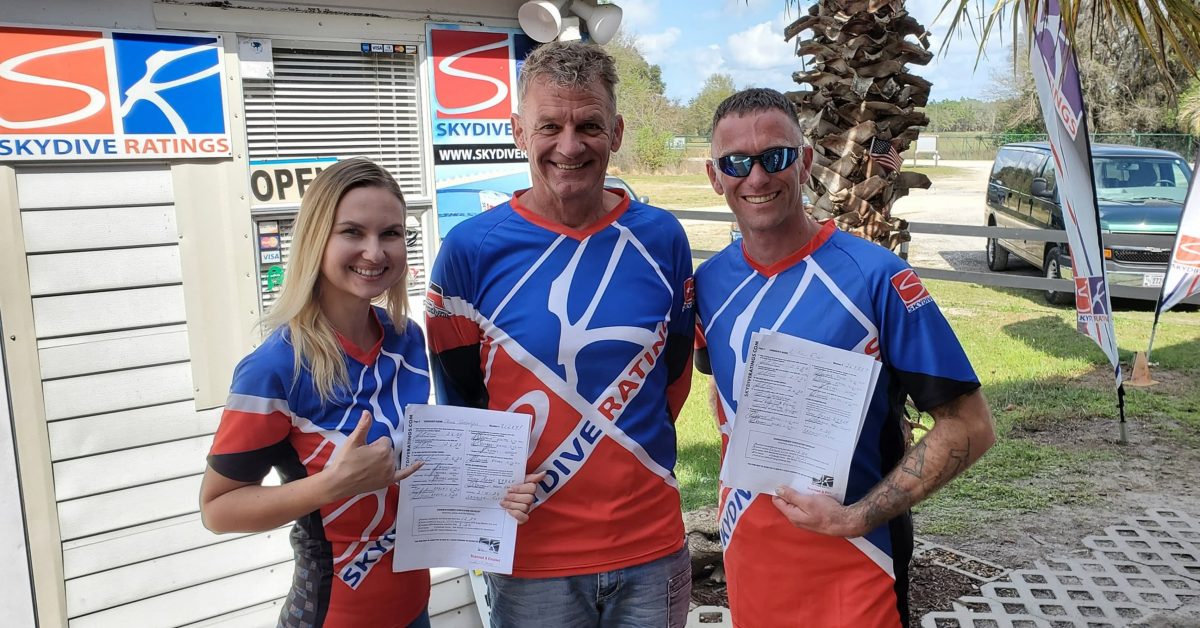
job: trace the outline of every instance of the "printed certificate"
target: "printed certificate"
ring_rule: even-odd
[[[401,464],[406,466],[421,460],[425,466],[401,483],[396,522],[396,540],[393,555],[393,571],[401,571],[433,567],[455,567],[511,574],[517,522],[499,504],[510,486],[524,480],[530,430],[530,416],[523,414],[446,406],[410,405],[406,411],[407,429]]]
[[[844,501],[851,460],[879,373],[880,365],[872,356],[836,348],[780,333],[767,331],[753,333],[740,396],[721,478],[725,485],[772,495],[781,484],[803,493],[828,495]]]

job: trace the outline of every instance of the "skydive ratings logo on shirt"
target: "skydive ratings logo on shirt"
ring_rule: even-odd
[[[931,302],[932,298],[913,269],[905,269],[892,276],[891,281],[893,287],[903,302],[908,312],[912,312]]]
[[[692,308],[695,302],[695,296],[694,277],[688,277],[684,283],[684,299],[682,308],[685,310]]]
[[[0,27],[0,154],[0,160],[67,159],[142,157],[201,157],[226,156],[231,153],[225,106],[221,37],[215,36],[33,28]]]
[[[1086,323],[1103,322],[1108,320],[1107,296],[1104,277],[1095,277],[1083,276],[1074,278],[1075,286],[1076,307],[1079,323]]]

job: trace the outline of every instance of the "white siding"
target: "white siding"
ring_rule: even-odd
[[[28,262],[32,296],[74,292],[108,290],[131,287],[179,284],[182,280],[178,246],[172,244],[154,247],[62,253],[30,256]]]
[[[87,334],[116,330],[180,324],[186,320],[182,285],[161,287],[129,289],[33,298],[36,334],[40,338]]]
[[[48,427],[52,453],[54,461],[104,453],[112,451],[214,433],[219,420],[220,409],[196,412],[191,401],[175,403],[52,422]]]
[[[83,210],[64,210],[23,212],[22,227],[28,252],[37,253],[177,243],[178,239],[173,205],[140,207],[107,207]]]
[[[185,325],[170,326],[39,341],[39,356],[42,378],[52,379],[183,361],[189,358],[187,330]]]
[[[173,554],[232,540],[245,534],[219,535],[213,534],[204,528],[197,513],[190,514],[63,543],[64,566],[66,577],[73,578],[150,560],[158,556]]]
[[[117,200],[122,205],[170,204],[173,200],[170,172],[165,166],[131,163],[110,165],[100,168],[71,170],[69,185],[64,185],[64,169],[55,167],[32,168],[21,171],[18,185],[18,202],[22,211],[35,209],[108,206]]]
[[[17,183],[28,266],[63,551],[67,612],[72,626],[174,626],[276,601],[290,582],[292,555],[285,529],[254,535],[217,536],[204,529],[198,517],[198,489],[220,411],[195,412],[179,247],[170,171],[165,165],[128,164],[95,167],[69,166],[19,169]]]
[[[187,625],[182,628],[272,628],[276,626],[281,610],[281,606],[284,602],[284,598],[275,600],[243,609],[215,618],[208,619]]]
[[[213,439],[209,435],[194,438],[128,449],[54,463],[53,468],[57,498],[62,501],[119,490],[131,486],[149,485],[163,481],[203,473],[205,466],[205,458]]]
[[[67,589],[68,606],[79,614],[89,614],[135,602],[141,599],[161,595],[237,575],[249,568],[270,567],[293,560],[286,529],[271,532],[244,537],[110,570],[68,580]]]
[[[166,365],[44,381],[43,388],[46,399],[47,419],[51,421],[67,418],[116,411],[125,408],[162,404],[190,399],[192,395],[190,366],[186,362]]]
[[[19,488],[12,428],[13,419],[8,400],[9,394],[3,345],[0,343],[0,583],[0,626],[34,626],[32,586],[23,507]],[[0,319],[0,332],[4,322]]]
[[[64,540],[73,540],[97,534],[114,531],[161,519],[197,512],[201,475],[193,476],[127,488],[117,491],[59,502],[59,509],[61,533]]]
[[[436,628],[482,628],[483,624],[475,604],[475,598],[470,577],[465,570],[454,568],[438,568],[431,570],[431,579],[432,587],[429,605],[432,625]]]
[[[293,562],[290,558],[285,562],[156,596],[144,598],[132,603],[71,619],[69,628],[114,628],[174,626],[201,621],[225,614],[221,609],[249,607],[276,599],[279,591],[286,591],[290,585],[293,571]]]

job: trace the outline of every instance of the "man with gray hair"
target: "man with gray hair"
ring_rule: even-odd
[[[739,402],[751,334],[771,330],[876,358],[882,365],[851,460],[844,502],[806,489],[833,485],[834,478],[823,475],[779,487],[773,496],[727,486],[721,486],[719,519],[731,609],[735,626],[777,628],[820,626],[889,627],[908,625],[908,565],[913,543],[909,509],[967,468],[994,443],[991,416],[967,357],[946,321],[912,269],[885,248],[837,230],[834,220],[818,223],[803,209],[802,194],[813,160],[790,102],[776,90],[753,88],[729,96],[715,111],[708,175],[714,191],[726,198],[744,237],[705,262],[696,271],[698,336],[697,367],[712,375],[723,445],[728,445]],[[904,426],[906,397],[935,418],[935,426],[910,448]]]
[[[690,388],[692,339],[694,330],[691,254],[683,229],[672,215],[603,186],[609,156],[621,146],[624,123],[615,106],[616,71],[612,58],[595,44],[556,41],[538,48],[525,61],[519,83],[519,110],[511,119],[516,145],[528,153],[533,185],[505,203],[459,224],[446,237],[433,268],[426,308],[433,380],[441,403],[526,413],[533,417],[528,471],[541,475],[527,523],[519,528],[512,576],[487,574],[493,627],[684,626],[688,609],[691,578],[675,476],[676,446],[674,421]]]

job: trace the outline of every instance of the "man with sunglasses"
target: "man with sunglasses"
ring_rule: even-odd
[[[912,550],[911,507],[967,468],[994,442],[992,419],[969,361],[942,314],[911,269],[885,248],[839,231],[833,221],[818,223],[803,209],[802,194],[813,160],[790,102],[776,90],[752,88],[733,95],[719,105],[713,119],[712,156],[706,169],[714,191],[725,196],[744,237],[702,264],[696,272],[698,369],[713,376],[716,412],[725,447],[732,431],[751,333],[768,329],[875,356],[883,365],[853,456],[845,502],[781,487],[776,495],[756,494],[722,485],[719,518],[734,623],[748,628],[818,626],[874,627],[908,626],[907,569]],[[918,408],[934,416],[935,426],[910,449],[904,399],[911,396]]]

